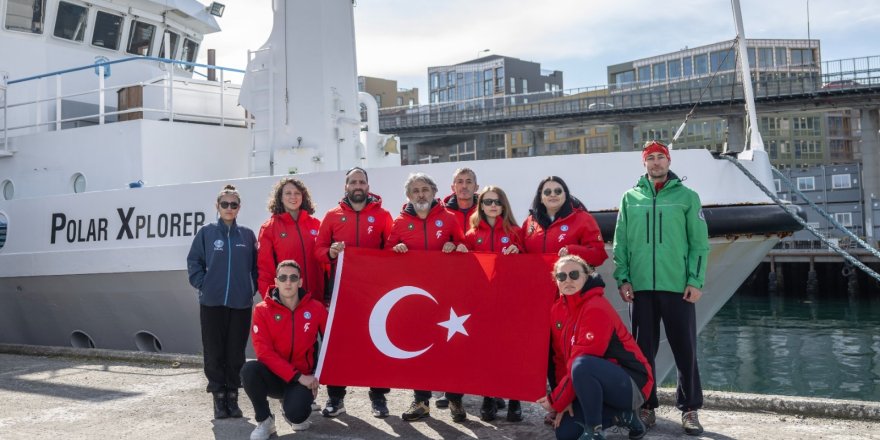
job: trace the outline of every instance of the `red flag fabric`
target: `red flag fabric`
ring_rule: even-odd
[[[344,251],[338,259],[335,286],[329,319],[317,371],[320,383],[334,385],[365,386],[444,391],[533,401],[544,396],[549,342],[549,311],[556,292],[551,273],[554,255],[509,255],[474,253],[411,251],[404,254],[369,249],[351,248]]]

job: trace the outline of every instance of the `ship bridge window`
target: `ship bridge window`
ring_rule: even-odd
[[[15,31],[39,34],[43,33],[46,0],[9,0],[7,4],[5,25],[6,29]]]
[[[53,36],[74,41],[82,42],[84,38],[88,14],[88,10],[86,7],[62,1],[59,3]]]
[[[165,37],[162,38],[159,53],[159,58],[163,58],[176,59],[179,39],[179,35],[176,33],[168,31],[166,32],[169,37],[170,43],[170,56],[166,56],[165,45]]]
[[[14,183],[10,180],[4,180],[0,186],[2,189],[2,195],[5,200],[11,200],[14,196]]]
[[[183,45],[183,53],[181,59],[184,61],[192,63],[195,62],[198,50],[199,44],[196,42],[185,37]],[[191,71],[193,70],[193,66],[186,66],[186,70]]]
[[[6,241],[7,235],[7,228],[8,222],[6,216],[0,212],[0,250],[4,247]]]
[[[119,47],[123,21],[123,17],[121,16],[102,11],[97,11],[95,22],[95,27],[92,39],[92,45],[113,50],[117,50]]]
[[[150,54],[152,45],[152,41],[156,31],[156,26],[151,24],[146,23],[139,21],[132,21],[130,31],[129,41],[127,49],[127,52],[132,54],[146,56]]]

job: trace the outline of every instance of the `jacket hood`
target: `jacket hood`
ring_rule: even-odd
[[[445,197],[442,201],[445,207],[448,209],[456,211],[462,211],[463,209],[459,207],[458,203],[457,198],[454,193],[453,193]],[[478,196],[475,194],[473,197],[473,202],[472,207],[468,210],[474,209],[477,204]]]
[[[560,295],[561,300],[573,307],[578,308],[589,299],[599,296],[604,296],[604,292],[605,284],[600,274],[596,273],[595,276],[588,276],[587,280],[580,292],[572,295]]]
[[[653,195],[654,187],[647,174],[640,176],[639,180],[636,185],[636,186],[649,193]],[[668,174],[667,180],[662,189],[676,186],[681,184],[682,180],[679,176],[670,170]]]
[[[238,220],[234,219],[231,226],[227,226],[225,222],[222,219],[218,218],[216,223],[221,232],[225,233],[228,231],[233,231],[237,229],[238,228],[237,221]]]
[[[365,202],[364,211],[374,206],[381,207],[382,203],[381,197],[373,193],[368,193]],[[350,201],[347,196],[341,199],[339,203],[343,210],[354,211]]]
[[[273,217],[275,217],[288,224],[303,223],[308,220],[312,216],[306,211],[301,209],[299,212],[298,218],[294,219],[290,214],[286,212],[274,215]]]
[[[281,301],[279,290],[276,285],[271,285],[269,289],[269,296],[273,301],[267,301],[267,305],[269,305],[272,307],[281,307],[285,309],[289,310]],[[298,308],[310,299],[311,299],[311,295],[304,289],[301,286],[298,291],[299,302],[297,304],[296,308]]]
[[[546,208],[541,204],[535,209],[530,209],[529,211],[532,217],[545,229],[546,229],[553,223],[561,220],[571,215],[578,210],[587,212],[585,205],[577,198],[572,195],[568,195],[566,200],[553,220],[551,221],[546,211]]]

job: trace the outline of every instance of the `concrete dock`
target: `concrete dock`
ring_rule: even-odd
[[[211,398],[204,392],[206,381],[200,367],[194,363],[159,357],[125,360],[101,358],[12,354],[0,353],[0,439],[62,438],[67,439],[246,439],[255,426],[252,408],[243,392],[241,403],[246,417],[240,419],[212,420]],[[877,403],[744,395],[732,393],[706,392],[706,407],[700,414],[706,431],[699,439],[733,439],[756,438],[763,440],[812,438],[835,439],[880,439],[880,407]],[[448,410],[432,409],[431,418],[415,423],[403,422],[399,416],[411,402],[411,392],[395,389],[389,396],[390,417],[383,419],[372,418],[365,388],[350,388],[346,401],[347,413],[335,419],[324,418],[314,411],[310,430],[294,434],[281,417],[278,402],[272,402],[280,438],[353,439],[413,438],[418,439],[554,439],[553,431],[542,423],[543,411],[536,404],[524,404],[525,421],[518,423],[506,422],[502,409],[497,420],[489,424],[478,420],[481,399],[469,396],[464,399],[469,418],[462,424],[452,422]],[[658,412],[658,423],[646,439],[693,438],[683,434],[680,425],[680,413],[665,404]],[[609,439],[626,439],[626,432],[605,431]],[[322,404],[327,400],[323,386],[317,400]],[[662,395],[667,404],[671,396],[671,390],[663,390]],[[829,414],[835,417],[816,417],[822,414]]]

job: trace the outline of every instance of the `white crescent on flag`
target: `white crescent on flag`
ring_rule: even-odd
[[[408,359],[416,357],[428,351],[434,345],[432,344],[422,350],[414,351],[410,351],[402,350],[391,342],[387,333],[387,319],[390,312],[394,305],[403,298],[414,295],[421,296],[431,299],[437,305],[436,299],[431,294],[424,290],[413,286],[403,286],[394,289],[382,296],[373,308],[369,320],[369,332],[372,342],[378,350],[387,356],[398,359]]]

